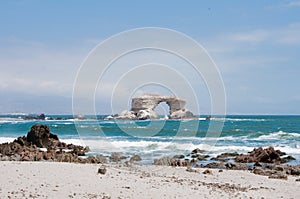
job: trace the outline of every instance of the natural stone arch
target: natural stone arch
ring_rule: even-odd
[[[156,111],[159,115],[160,113],[160,109],[163,109],[164,113],[164,115],[170,117],[171,113],[170,104],[169,106],[168,102],[164,101],[160,101],[154,109],[154,111]]]
[[[158,115],[154,110],[158,105],[158,104],[162,102],[166,102],[169,107],[170,113],[170,118],[173,119],[177,119],[190,118],[195,116],[190,112],[185,109],[186,101],[183,99],[179,98],[175,96],[164,96],[153,94],[147,94],[138,97],[132,98],[131,111],[136,115],[137,115],[138,119],[157,119]]]

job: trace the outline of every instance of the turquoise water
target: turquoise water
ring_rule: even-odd
[[[207,150],[207,153],[214,156],[223,152],[235,152],[244,153],[250,151],[256,147],[263,147],[272,146],[285,152],[297,158],[293,163],[300,164],[300,116],[239,116],[241,115],[227,116],[224,119],[216,118],[209,121],[205,120],[205,116],[200,116],[199,120],[184,120],[186,121],[172,120],[140,121],[117,121],[86,119],[87,120],[73,120],[71,115],[47,116],[55,118],[60,117],[60,120],[47,120],[43,121],[31,120],[12,120],[6,118],[12,118],[25,117],[21,115],[2,115],[0,118],[0,143],[11,141],[16,137],[25,135],[33,124],[40,123],[49,125],[52,132],[58,135],[61,140],[68,143],[87,145],[91,148],[90,154],[97,154],[99,153],[108,155],[112,152],[121,152],[126,155],[139,154],[144,158],[143,163],[147,164],[152,162],[154,158],[165,156],[171,156],[177,154],[187,154],[192,150],[196,148]],[[221,124],[224,120],[224,125],[220,134],[216,132],[208,132],[209,126],[215,123]]]

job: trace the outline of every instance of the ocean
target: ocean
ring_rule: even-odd
[[[63,142],[89,146],[91,150],[87,155],[93,155],[98,154],[109,155],[113,152],[120,152],[127,156],[138,154],[143,158],[141,164],[151,164],[155,158],[180,154],[189,154],[193,149],[198,148],[204,150],[212,157],[224,152],[231,152],[246,153],[258,147],[265,147],[272,146],[296,158],[297,159],[288,164],[300,164],[300,116],[262,116],[228,115],[224,118],[213,118],[210,120],[206,120],[206,116],[201,116],[196,120],[164,120],[142,121],[118,121],[98,119],[73,119],[72,115],[47,115],[54,120],[19,120],[25,115],[0,115],[0,143],[9,142],[20,136],[26,135],[32,125],[39,123],[48,125],[53,133],[58,135]],[[215,123],[221,123],[223,126],[221,133],[210,133],[209,127]],[[104,116],[98,116],[98,118],[104,118]]]

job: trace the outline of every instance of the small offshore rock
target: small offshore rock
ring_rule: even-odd
[[[183,159],[185,156],[181,154],[179,155],[174,155],[173,158],[176,159]]]
[[[202,150],[198,148],[194,149],[191,153],[193,154],[198,153],[204,153],[205,151],[206,150]]]
[[[126,159],[126,157],[119,153],[114,152],[114,153],[111,154],[110,159],[110,160],[114,162],[118,162],[122,160],[122,159]]]

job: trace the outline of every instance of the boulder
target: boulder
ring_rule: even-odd
[[[96,157],[95,157],[98,162],[101,163],[107,163],[107,158],[105,156],[101,155],[96,155]]]
[[[26,141],[41,148],[46,148],[53,147],[54,144],[59,142],[57,135],[50,133],[50,128],[46,125],[36,124],[34,125],[33,125],[27,135],[27,139]]]
[[[169,166],[171,166],[171,162],[174,160],[168,157],[161,157],[163,158],[155,159],[154,158],[154,163],[152,164],[156,165]]]
[[[203,171],[203,174],[208,174],[212,175],[212,171],[208,169],[207,169]]]
[[[111,161],[115,162],[119,162],[124,159],[126,159],[126,157],[119,153],[114,152],[114,153],[111,154],[110,159]]]
[[[139,155],[135,155],[130,158],[130,162],[139,161],[143,160],[142,159]]]
[[[98,174],[102,174],[102,175],[106,174],[107,171],[106,166],[101,166],[98,170]]]

